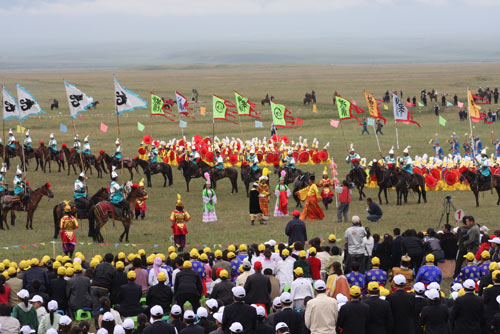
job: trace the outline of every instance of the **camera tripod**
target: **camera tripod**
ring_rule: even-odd
[[[452,208],[454,213],[456,210],[456,209],[451,199],[451,196],[449,195],[445,197],[443,204],[443,209],[437,228],[439,230],[441,225],[443,221],[444,216],[446,215],[446,224],[449,224],[449,218],[451,210]]]

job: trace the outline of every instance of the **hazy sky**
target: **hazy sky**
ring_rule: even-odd
[[[228,61],[250,60],[261,61],[279,61],[279,57],[286,55],[286,60],[326,62],[355,54],[361,59],[353,62],[374,62],[369,57],[385,55],[390,59],[403,55],[403,61],[418,61],[421,53],[431,62],[434,54],[438,54],[436,61],[445,61],[448,54],[452,62],[457,55],[472,62],[478,55],[485,58],[480,60],[500,60],[499,46],[500,26],[498,15],[500,11],[500,0],[245,0],[16,0],[0,0],[0,25],[3,46],[0,52],[0,67],[32,61],[38,62],[59,59],[70,64],[69,58],[106,63],[119,56],[118,63],[129,65],[146,59],[152,63]]]

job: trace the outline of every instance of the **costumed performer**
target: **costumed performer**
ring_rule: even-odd
[[[291,194],[291,192],[286,184],[284,183],[285,179],[286,171],[282,169],[280,179],[278,184],[275,189],[275,194],[277,198],[276,201],[274,213],[274,217],[284,217],[289,215],[287,207],[288,203],[288,198]]]
[[[186,223],[191,218],[189,214],[184,208],[184,206],[181,200],[181,195],[177,193],[177,199],[176,206],[175,210],[171,212],[170,220],[172,223],[171,227],[173,231],[174,237],[174,243],[178,248],[178,252],[182,252],[185,246],[186,242],[186,235],[188,232],[187,228]]]
[[[321,198],[319,191],[315,183],[315,176],[311,175],[309,179],[309,185],[305,188],[300,190],[296,193],[301,201],[305,201],[304,208],[300,216],[300,219],[305,220],[315,220],[324,218],[324,214],[319,206],[318,202]]]
[[[208,172],[204,172],[204,176],[206,180],[206,183],[202,193],[203,205],[203,211],[202,222],[216,222],[217,218],[215,209],[215,205],[217,202],[217,197],[215,191],[211,187],[210,176]]]
[[[75,249],[76,241],[76,236],[74,230],[78,229],[79,225],[77,219],[71,215],[71,207],[67,201],[65,201],[66,204],[64,208],[64,216],[61,218],[59,228],[60,228],[60,232],[62,243],[62,247],[64,254],[72,258]]]

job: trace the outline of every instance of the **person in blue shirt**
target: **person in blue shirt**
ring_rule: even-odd
[[[50,154],[51,160],[57,160],[57,156],[56,156],[58,152],[57,142],[55,138],[53,133],[51,133],[49,138],[50,138],[48,146],[50,150]]]
[[[8,188],[5,176],[6,176],[7,169],[7,165],[6,163],[2,163],[2,166],[0,170],[0,197],[4,195]]]
[[[237,258],[234,252],[229,252],[227,255],[228,260],[230,261],[231,271],[231,277],[233,278],[238,276],[239,274],[239,266],[243,264],[243,260],[242,262],[238,257]]]
[[[362,124],[362,130],[361,135],[363,135],[365,133],[370,134],[367,128],[367,121],[366,117],[363,117]]]
[[[474,140],[475,142],[475,153],[478,154],[482,151],[483,147],[482,142],[479,135],[477,135]]]
[[[15,150],[16,138],[14,137],[12,129],[9,129],[9,135],[7,145],[10,157],[16,154]]]
[[[200,280],[205,278],[205,270],[203,262],[199,261],[199,252],[194,247],[190,252],[190,260],[192,264],[192,269],[200,276]]]
[[[377,257],[373,257],[371,261],[372,267],[372,269],[366,272],[365,273],[365,283],[367,287],[369,283],[373,281],[377,282],[380,286],[385,286],[387,279],[387,274],[384,270],[380,269],[380,259]]]
[[[295,158],[293,157],[293,153],[290,149],[287,153],[287,155],[282,161],[284,164],[285,162],[285,168],[288,169],[288,172],[293,173],[293,172],[295,169]]]
[[[155,145],[153,145],[150,150],[148,154],[149,158],[150,169],[154,169],[156,168],[159,161],[158,160],[159,153],[158,151],[158,147]]]
[[[122,158],[122,155],[120,141],[118,137],[115,142],[115,147],[116,145],[115,152],[112,157],[113,157],[114,163],[114,165],[118,165],[120,162]]]
[[[246,160],[249,165],[251,169],[251,172],[254,177],[256,176],[259,170],[259,161],[254,149],[252,148],[249,155],[246,159]]]
[[[32,141],[30,134],[29,128],[25,134],[26,138],[25,136],[24,143],[24,147],[26,154],[29,154],[33,152]]]
[[[489,266],[491,262],[490,260],[491,256],[489,252],[490,251],[485,250],[480,254],[482,263],[479,265],[479,269],[481,277],[488,275],[489,275],[490,271],[489,270]]]
[[[88,188],[86,180],[85,173],[81,172],[74,184],[74,199],[78,209],[87,209],[89,206],[89,201],[87,197]]]
[[[451,151],[453,157],[458,156],[460,153],[460,145],[455,132],[454,132],[451,140],[449,140],[450,148],[449,150]]]
[[[444,152],[440,144],[439,140],[436,140],[435,145],[433,145],[434,155],[435,158],[438,159],[442,160],[444,155]]]
[[[362,291],[363,291],[366,285],[365,282],[365,276],[361,273],[359,272],[360,268],[360,264],[357,262],[353,262],[351,265],[351,272],[346,275],[345,275],[350,287],[354,285],[358,286]]]
[[[468,252],[464,257],[467,261],[466,265],[462,268],[458,276],[454,279],[453,283],[462,283],[466,281],[467,279],[471,279],[476,282],[477,282],[481,279],[479,267],[476,265],[474,263],[475,256],[472,252]]]
[[[411,180],[413,173],[413,161],[409,155],[409,149],[412,147],[408,146],[403,150],[403,156],[400,160],[401,167],[404,172],[406,173],[405,178],[408,183],[412,181]]]
[[[89,136],[87,136],[84,138],[83,153],[86,155],[90,156],[91,154],[91,150],[89,142]]]
[[[425,258],[425,265],[420,267],[416,277],[416,282],[421,282],[427,285],[433,282],[441,283],[442,279],[442,273],[439,267],[434,265],[435,258],[433,254],[427,254]]]
[[[215,153],[216,158],[215,161],[215,167],[218,171],[222,171],[224,168],[224,163],[223,165],[224,160],[219,151],[217,150]]]
[[[378,204],[375,203],[371,198],[367,198],[368,212],[367,220],[371,221],[372,222],[376,222],[380,219],[381,219],[383,213],[381,209]]]
[[[118,176],[115,170],[114,165],[111,175],[111,182],[109,188],[110,198],[110,202],[117,208],[121,209],[123,218],[129,219],[131,212],[129,203],[125,199],[123,195],[123,191],[124,185],[120,185],[117,181],[118,180]]]
[[[500,138],[497,137],[496,141],[493,141],[492,139],[492,144],[494,145],[495,149],[495,156],[496,158],[500,158]]]

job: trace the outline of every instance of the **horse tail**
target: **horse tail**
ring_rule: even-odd
[[[169,181],[169,185],[170,187],[173,183],[173,178],[172,169],[170,165],[167,165],[168,167],[166,171],[167,177]]]

